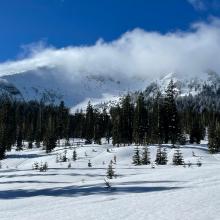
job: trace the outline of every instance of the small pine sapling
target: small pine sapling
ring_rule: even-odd
[[[113,161],[114,159],[114,164],[116,164],[117,160],[116,155],[114,155]]]
[[[111,162],[110,162],[108,167],[107,170],[107,175],[106,175],[108,179],[113,179],[111,178],[115,177],[115,173]]]
[[[88,163],[88,167],[92,167],[91,161],[89,159]]]
[[[66,157],[67,151],[68,150],[65,150],[62,158],[62,162],[66,162],[67,160],[67,155]]]
[[[200,159],[198,159],[197,164],[198,167],[201,167],[202,165],[202,163]]]
[[[77,153],[75,147],[73,151],[73,156],[72,157],[73,161],[76,161],[77,159]]]

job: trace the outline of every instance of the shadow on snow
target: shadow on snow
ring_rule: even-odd
[[[8,190],[0,191],[0,199],[14,199],[30,197],[41,196],[47,196],[56,197],[60,196],[65,197],[77,197],[81,196],[100,195],[126,194],[133,193],[139,193],[156,192],[160,191],[175,190],[183,188],[181,187],[171,187],[155,186],[151,187],[147,186],[126,186],[128,185],[122,186],[112,187],[112,189],[108,189],[103,185],[105,184],[97,184],[97,185],[75,186],[60,187],[43,189],[36,189],[38,190],[32,189],[26,189]]]

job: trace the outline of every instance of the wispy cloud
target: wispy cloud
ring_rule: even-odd
[[[197,10],[206,10],[207,8],[207,7],[204,1],[202,0],[186,0]]]
[[[138,29],[125,33],[118,39],[108,43],[101,40],[92,46],[87,46],[77,47],[71,46],[59,49],[51,47],[42,47],[42,43],[39,47],[34,46],[31,51],[26,57],[19,60],[0,63],[0,75],[14,74],[31,70],[36,70],[42,67],[51,67],[59,69],[61,73],[60,77],[66,76],[68,79],[77,80],[77,77],[86,74],[94,74],[113,77],[117,78],[121,76],[126,77],[137,77],[151,80],[157,78],[161,75],[170,72],[176,72],[186,76],[198,76],[206,71],[210,69],[220,73],[220,63],[218,58],[220,57],[220,20],[216,18],[212,18],[209,22],[202,22],[193,24],[187,32],[178,31],[170,33],[162,34],[158,32],[150,32]]]
[[[195,10],[202,11],[206,11],[208,10],[215,11],[220,9],[220,0],[187,0],[194,8]]]

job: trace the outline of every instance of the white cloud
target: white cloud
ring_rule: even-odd
[[[197,10],[206,10],[206,3],[205,5],[204,0],[186,0]]]
[[[10,61],[4,63],[0,63],[0,75],[16,74],[17,73],[37,69],[41,67],[53,67],[62,70],[61,78],[65,75],[68,79],[76,80],[79,75],[88,74],[95,74],[116,77],[132,77],[145,78],[150,80],[157,78],[162,74],[170,72],[176,72],[186,76],[197,76],[206,71],[211,69],[216,72],[220,73],[220,64],[219,60],[220,54],[220,20],[216,18],[212,18],[208,23],[197,23],[192,25],[189,30],[185,32],[179,31],[163,34],[156,32],[149,32],[139,29],[128,32],[124,34],[118,39],[108,43],[101,40],[92,46],[87,46],[77,47],[71,46],[59,49],[49,47],[39,48],[35,46],[31,52],[27,57],[20,60]]]

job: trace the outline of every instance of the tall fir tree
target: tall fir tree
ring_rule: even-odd
[[[210,123],[208,130],[208,145],[210,153],[216,153],[220,152],[220,123],[216,122],[211,122],[213,123]]]
[[[132,142],[132,137],[133,125],[133,121],[134,107],[132,103],[131,102],[131,98],[129,94],[122,99],[121,116],[121,127],[122,125],[121,132],[121,140],[123,144],[131,144]]]
[[[85,120],[85,137],[87,141],[87,143],[90,143],[91,144],[94,137],[94,111],[93,107],[90,102],[89,102],[87,106]]]
[[[119,146],[122,142],[122,137],[121,139],[122,133],[121,135],[122,128],[121,111],[121,109],[119,105],[115,106],[117,107],[111,108],[110,112],[112,119],[112,141],[113,145],[115,145]]]
[[[173,80],[171,80],[166,90],[165,99],[165,107],[166,113],[165,111],[166,117],[166,129],[165,127],[166,135],[166,142],[170,141],[173,145],[177,142],[181,134],[181,130],[179,118],[175,101],[175,97],[176,93],[175,88],[176,90]]]
[[[135,143],[141,145],[139,144],[144,144],[146,138],[147,130],[147,115],[146,104],[145,102],[143,93],[140,93],[137,99],[137,100],[134,113],[134,120],[133,138]]]

